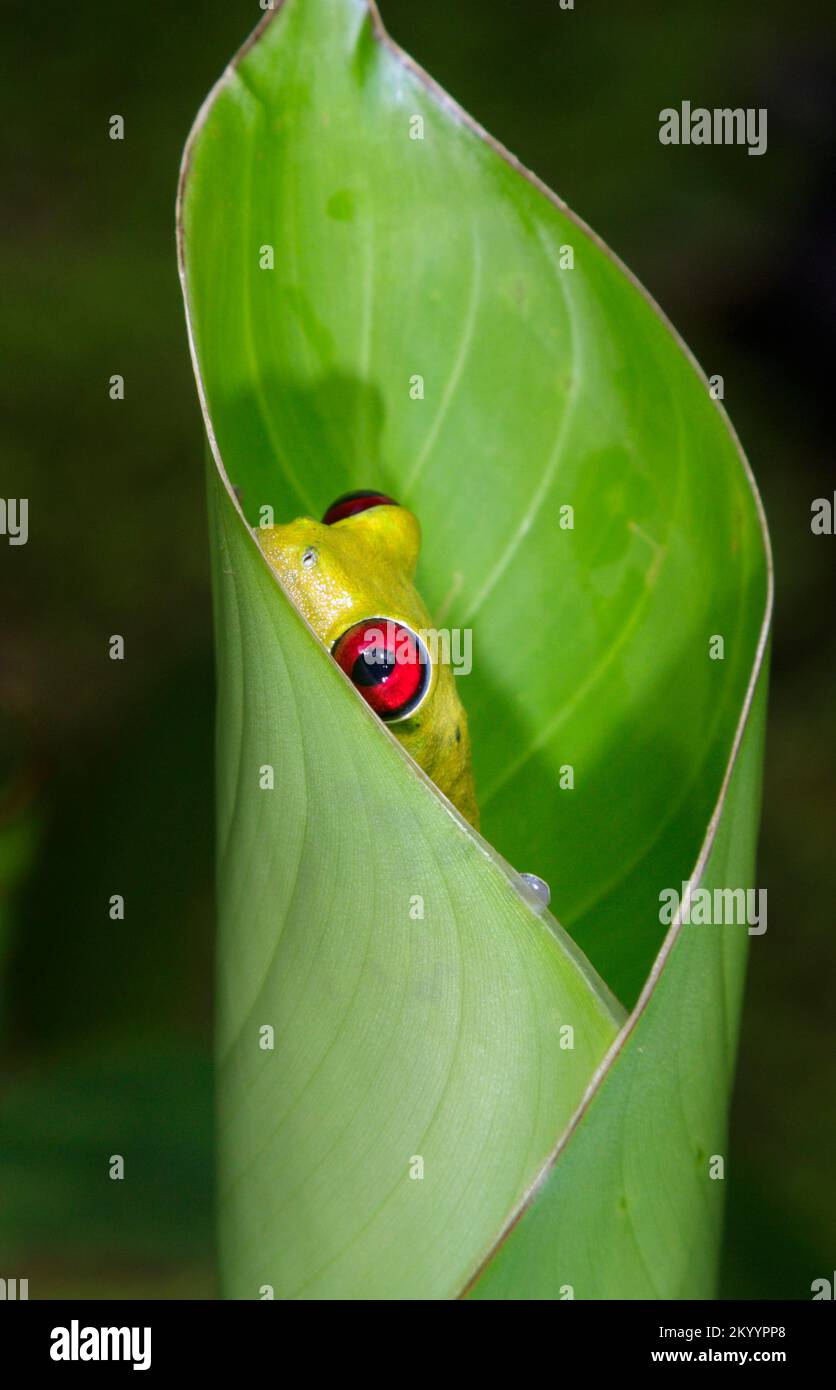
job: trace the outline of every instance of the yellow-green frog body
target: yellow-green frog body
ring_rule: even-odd
[[[294,603],[373,709],[382,716],[412,757],[469,822],[478,827],[467,720],[450,663],[441,660],[443,644],[435,642],[431,618],[413,582],[420,545],[420,525],[413,514],[381,494],[359,493],[340,498],[328,510],[322,523],[308,517],[257,531],[264,554]]]

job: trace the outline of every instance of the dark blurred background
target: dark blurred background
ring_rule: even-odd
[[[213,672],[200,421],[187,351],[175,258],[173,208],[180,149],[206,92],[262,13],[254,0],[4,3],[7,65],[0,261],[3,270],[2,495],[30,498],[29,544],[0,550],[3,569],[0,692],[0,1024],[5,1062],[0,1107],[0,1275],[30,1278],[30,1296],[212,1296],[211,1160],[212,782]],[[771,525],[778,577],[760,884],[769,890],[769,932],[753,941],[733,1118],[723,1296],[809,1298],[812,1278],[831,1276],[836,1252],[836,1149],[833,1138],[836,855],[833,600],[835,538],[810,534],[811,500],[833,494],[833,327],[836,310],[836,20],[833,5],[772,0],[635,0],[629,5],[579,0],[570,12],[553,0],[381,0],[389,31],[494,134],[551,185],[621,256],[664,307],[709,374],[724,375],[727,407],[758,477]],[[768,108],[768,153],[758,158],[737,147],[665,148],[658,141],[658,111],[688,98],[694,105]],[[126,1155],[126,1182],[105,1180],[109,1153]],[[125,141],[107,138],[112,113],[125,116]],[[125,401],[108,399],[109,377],[125,376]],[[109,660],[108,639],[125,636],[125,660]],[[110,920],[109,898],[124,895],[125,920]]]

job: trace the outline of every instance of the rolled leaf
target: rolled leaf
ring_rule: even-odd
[[[211,450],[209,486],[218,642],[218,1103],[220,1256],[223,1293],[242,1298],[627,1297],[708,1294],[716,1260],[722,1185],[708,1169],[722,1142],[748,929],[663,922],[659,894],[682,884],[752,885],[765,650],[771,595],[768,542],[755,486],[727,420],[695,363],[647,295],[591,232],[390,42],[366,0],[283,0],[228,68],[201,111],[184,154],[178,217],[180,264],[194,364]],[[465,823],[365,705],[293,607],[261,553],[253,527],[322,512],[340,492],[379,488],[416,512],[424,535],[417,583],[437,623],[472,638],[472,672],[459,678],[473,742],[482,836]],[[548,880],[554,916],[537,908],[518,873]]]

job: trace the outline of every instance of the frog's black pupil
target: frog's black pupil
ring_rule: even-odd
[[[355,685],[364,686],[371,686],[383,684],[390,676],[395,669],[396,663],[394,654],[387,650],[383,654],[379,648],[367,647],[356,659],[352,668],[352,680]]]

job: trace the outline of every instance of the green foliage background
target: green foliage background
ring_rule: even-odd
[[[56,6],[46,32],[29,5],[8,7],[19,52],[7,91],[27,117],[2,128],[7,160],[16,170],[0,235],[6,284],[3,495],[30,497],[30,544],[0,551],[5,590],[0,687],[5,798],[0,807],[0,1016],[6,1040],[0,1118],[0,1262],[29,1276],[39,1293],[211,1294],[211,746],[213,685],[201,441],[173,251],[173,196],[180,151],[198,104],[260,13],[252,4],[206,3]],[[757,474],[771,522],[778,590],[759,881],[769,890],[769,933],[753,941],[732,1137],[723,1292],[728,1296],[807,1297],[811,1279],[833,1267],[836,1159],[820,1132],[833,1081],[833,1024],[826,1005],[834,973],[832,816],[836,671],[824,592],[833,546],[809,532],[810,500],[833,491],[828,386],[818,342],[835,289],[826,251],[834,219],[829,171],[836,139],[834,32],[828,6],[720,3],[560,9],[553,4],[384,0],[382,14],[393,36],[602,235],[655,295],[708,371],[725,375],[727,405]],[[665,150],[656,139],[658,109],[686,97],[705,104],[769,106],[769,154],[758,160],[737,149]],[[118,1187],[101,1179],[101,1155],[119,1128],[143,1178]],[[107,897],[118,890],[130,905],[124,925],[108,921]],[[126,635],[127,661],[106,660],[109,633]],[[126,402],[107,401],[111,373],[125,374]],[[125,142],[106,139],[110,113],[126,116]],[[192,831],[176,859],[169,849],[185,823]],[[31,104],[32,66],[43,96]]]

